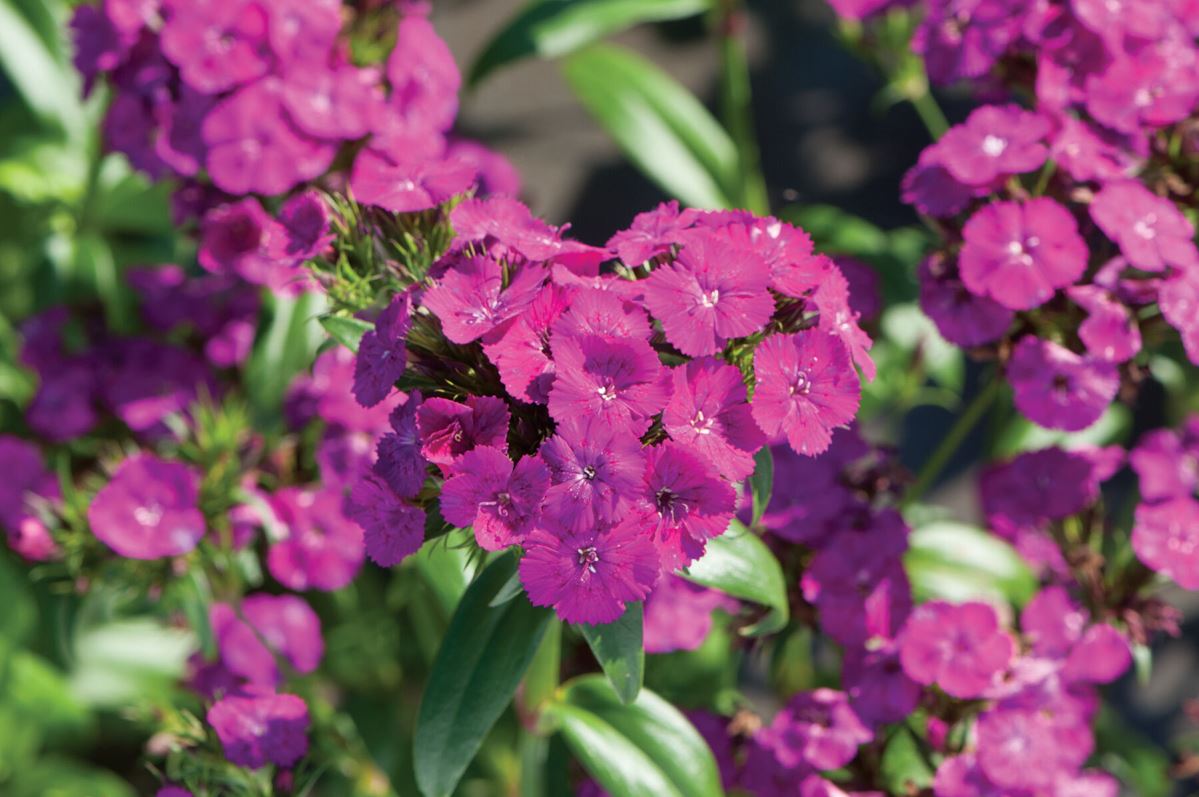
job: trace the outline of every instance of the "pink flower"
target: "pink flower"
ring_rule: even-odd
[[[668,441],[647,449],[644,496],[655,518],[656,538],[663,555],[664,568],[672,570],[683,567],[701,556],[707,539],[723,534],[733,518],[736,501],[734,489],[711,470],[707,463],[674,442]]]
[[[570,290],[551,284],[543,287],[520,315],[499,326],[484,338],[484,350],[490,360],[496,367],[506,390],[513,396],[523,401],[544,404],[548,401],[548,392],[553,380],[554,365],[550,357],[551,330],[555,321],[571,306],[572,294]]]
[[[215,94],[255,79],[266,73],[270,66],[266,42],[268,16],[266,7],[256,0],[195,0],[191,2],[174,4],[161,32],[162,53],[179,68],[183,80],[198,92]]]
[[[612,524],[628,510],[640,487],[644,471],[644,457],[640,441],[625,428],[602,423],[596,418],[582,416],[559,423],[557,434],[542,445],[540,452],[550,469],[551,484],[546,497],[545,516],[553,518],[555,523],[576,532]]]
[[[412,297],[409,292],[396,295],[378,317],[374,328],[366,332],[361,339],[355,361],[353,391],[356,399],[364,406],[370,407],[379,404],[395,389],[394,384],[405,372],[407,364],[406,336],[411,326]]]
[[[963,124],[954,126],[939,140],[940,161],[955,179],[968,186],[986,186],[1005,176],[1034,171],[1045,162],[1048,152],[1043,142],[1051,130],[1050,122],[1039,114],[1026,111],[1014,105],[1001,106],[987,105],[974,110]]]
[[[766,441],[755,423],[746,396],[746,388],[739,369],[712,358],[699,358],[672,370],[671,393],[662,415],[662,425],[674,441],[697,454],[703,461],[711,463],[731,482],[747,478],[754,470],[754,455]]]
[[[523,457],[515,466],[504,452],[492,447],[480,446],[465,454],[455,466],[457,474],[444,483],[441,494],[441,511],[446,520],[458,527],[473,527],[475,539],[484,550],[495,551],[519,543],[539,519],[542,502],[549,485],[549,472],[541,457]]]
[[[554,336],[580,337],[590,335],[622,339],[632,338],[647,341],[651,338],[652,328],[646,312],[638,305],[612,292],[590,288],[582,288],[573,293],[567,309],[553,322],[552,329]]]
[[[1139,559],[1150,568],[1171,578],[1185,589],[1199,590],[1199,502],[1190,496],[1169,499],[1157,504],[1142,503],[1137,509],[1132,534],[1132,545]]]
[[[520,578],[534,606],[552,606],[563,621],[574,623],[604,624],[619,619],[628,603],[642,600],[648,595],[659,575],[659,564],[653,540],[639,515],[635,514],[608,528],[593,526],[581,532],[572,532],[555,527],[534,529],[525,540],[525,554],[520,563]]]
[[[1023,202],[997,202],[984,206],[967,221],[963,229],[964,242],[959,257],[960,276],[967,288],[979,296],[987,296],[1012,310],[1025,310],[1037,307],[1049,300],[1056,289],[1072,284],[1084,273],[1089,252],[1072,215],[1054,200],[1042,197]]]
[[[644,644],[647,653],[664,653],[682,650],[694,650],[702,645],[712,629],[712,613],[718,608],[731,613],[736,611],[738,602],[720,592],[699,586],[671,573],[665,573],[645,602],[644,625]]]
[[[1171,265],[1180,268],[1199,267],[1199,255],[1194,242],[1195,228],[1171,201],[1154,194],[1137,181],[1123,181],[1106,184],[1096,195],[1090,207],[1091,217],[1107,236],[1116,242],[1131,265],[1147,271],[1160,271]]]
[[[198,256],[199,265],[213,274],[234,274],[253,284],[268,286],[276,290],[298,283],[303,276],[297,260],[286,253],[287,231],[281,224],[265,212],[258,200],[248,197],[234,203],[221,205],[206,213],[202,222]]]
[[[817,329],[810,329],[791,335],[772,335],[759,344],[754,359],[756,386],[751,407],[753,416],[761,429],[772,438],[785,434],[794,451],[813,456],[826,450],[830,444],[832,430],[853,420],[860,402],[860,385],[846,349],[840,340]]]
[[[313,672],[320,663],[324,650],[319,617],[299,596],[259,593],[246,597],[239,612],[226,603],[214,603],[209,610],[210,622],[223,665],[235,675],[255,684],[272,687],[279,683],[281,677],[275,656],[281,656],[300,674]]]
[[[419,129],[396,131],[385,137],[377,137],[356,157],[350,178],[350,189],[357,201],[382,208],[393,213],[407,213],[431,209],[470,188],[475,178],[475,169],[467,162],[446,156],[445,143],[440,134]]]
[[[645,286],[645,305],[662,324],[668,340],[686,355],[701,356],[718,352],[728,339],[746,336],[760,330],[773,313],[774,300],[766,289],[770,279],[770,272],[764,261],[750,250],[734,248],[715,234],[693,234],[686,237],[683,249],[675,262],[654,270]]]
[[[1008,377],[1013,389],[1015,406],[1029,419],[1046,428],[1078,431],[1086,428],[1098,420],[1117,394],[1120,382],[1118,370],[1114,364],[1091,357],[1083,357],[1053,342],[1040,340],[1032,335],[1026,335],[1016,345],[1008,365]]]
[[[808,766],[818,770],[836,769],[846,765],[855,757],[859,746],[872,740],[874,735],[863,723],[850,706],[846,693],[823,688],[795,695],[775,717],[770,727],[774,751],[780,762],[789,767]]]
[[[436,285],[425,293],[422,304],[440,319],[446,337],[454,343],[463,344],[472,342],[523,311],[537,295],[547,275],[544,269],[536,266],[527,266],[514,272],[505,288],[504,281],[504,269],[498,261],[488,256],[476,256],[457,260]]]
[[[900,639],[900,659],[905,673],[916,682],[929,685],[934,683],[950,695],[962,699],[973,699],[984,695],[1011,662],[1016,651],[1014,641],[1008,632],[1000,626],[997,614],[990,605],[974,602],[956,605],[935,601],[917,607],[909,618]]]
[[[1192,363],[1199,364],[1199,269],[1188,269],[1170,279],[1163,281],[1160,288],[1159,303],[1162,314],[1166,321],[1179,332],[1186,354]]]
[[[1131,154],[1104,138],[1102,133],[1088,126],[1086,122],[1066,115],[1061,121],[1061,129],[1054,135],[1049,156],[1066,172],[1077,181],[1106,181],[1126,176],[1133,166],[1134,160]]]
[[[325,61],[341,29],[341,3],[337,0],[273,0],[270,4],[269,41],[273,53],[285,67],[298,63]]]
[[[533,216],[527,206],[517,200],[507,197],[493,197],[486,199],[468,199],[460,203],[451,211],[450,220],[456,234],[455,247],[470,243],[483,243],[489,251],[497,243],[502,251],[494,256],[498,257],[510,250],[531,261],[546,261],[561,253],[567,245],[560,237],[560,230]]]
[[[354,140],[367,135],[383,101],[379,71],[374,69],[361,69],[347,64],[331,67],[323,62],[297,61],[291,65],[284,76],[281,92],[282,101],[290,119],[300,131],[312,137],[327,140]]]
[[[666,392],[657,355],[647,341],[638,339],[611,339],[593,335],[580,338],[555,338],[553,348],[556,376],[548,398],[550,415],[560,423],[572,417],[593,417],[608,425],[629,429],[636,436],[642,435],[666,402]]]
[[[378,476],[372,474],[363,477],[356,482],[347,501],[347,514],[363,531],[363,539],[366,555],[379,566],[387,568],[395,565],[420,549],[424,541],[426,514],[424,510],[405,502]]]
[[[1119,53],[1102,71],[1089,75],[1085,83],[1086,107],[1092,116],[1101,123],[1123,133],[1136,133],[1143,127],[1162,127],[1185,119],[1192,111],[1199,93],[1195,87],[1198,63],[1194,45],[1182,37],[1167,36],[1141,48],[1134,54]]]
[[[867,380],[873,380],[876,373],[875,365],[869,354],[873,344],[871,339],[858,325],[858,313],[852,310],[850,306],[849,283],[837,267],[829,268],[825,277],[810,297],[810,302],[819,312],[818,328],[840,339],[844,344],[856,366],[860,368]]]
[[[422,442],[422,452],[426,458],[448,472],[456,460],[476,446],[490,446],[506,451],[510,416],[506,402],[502,399],[490,396],[468,396],[465,404],[438,397],[427,399],[417,408],[416,423]]]
[[[458,111],[458,93],[461,83],[461,78],[451,52],[424,14],[408,11],[400,21],[396,33],[396,44],[387,62],[386,73],[391,88],[390,103],[398,116],[398,122],[408,127],[422,127],[443,131],[452,126]]]
[[[200,480],[195,471],[183,463],[168,461],[147,453],[138,453],[124,460],[113,474],[112,480],[95,495],[87,509],[88,522],[93,534],[119,555],[133,559],[149,560],[186,554],[196,547],[205,532],[205,520],[198,507]]]
[[[676,241],[680,232],[687,226],[680,214],[678,202],[672,200],[661,204],[653,210],[637,214],[627,229],[618,232],[610,238],[606,245],[622,262],[631,267],[638,266],[653,257],[669,252]]]
[[[1144,500],[1151,501],[1192,495],[1199,486],[1199,417],[1191,415],[1179,430],[1159,429],[1144,434],[1130,455],[1130,463],[1139,478],[1140,494]]]
[[[312,589],[331,591],[345,587],[359,571],[364,557],[363,533],[356,524],[344,516],[342,490],[307,490],[297,487],[288,487],[277,491],[271,497],[271,506],[285,533],[282,539],[273,542],[268,552],[267,565],[272,576],[287,588],[297,591]]]
[[[963,210],[978,193],[976,189],[957,180],[944,164],[945,154],[938,142],[923,149],[916,164],[907,171],[902,180],[902,200],[924,214],[940,218],[948,218]]]
[[[255,769],[270,764],[288,767],[293,765],[308,752],[307,734],[309,723],[308,708],[301,698],[288,694],[279,694],[266,690],[248,690],[227,696],[216,702],[207,712],[206,719],[215,731],[228,760],[237,765]]]
[[[934,253],[922,262],[919,269],[920,283],[920,304],[923,311],[934,321],[940,334],[948,341],[964,347],[980,346],[998,340],[1007,332],[1015,318],[1015,312],[986,296],[980,296],[968,290],[958,275],[953,272],[944,256]]]

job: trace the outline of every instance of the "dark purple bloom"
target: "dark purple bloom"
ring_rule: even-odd
[[[922,213],[939,218],[950,217],[963,210],[976,195],[977,190],[955,179],[944,164],[943,151],[936,143],[923,150],[916,164],[907,171],[902,180],[902,200]]]
[[[96,494],[87,510],[88,523],[94,535],[119,555],[134,559],[154,559],[182,555],[194,549],[205,533],[205,520],[198,507],[200,481],[196,472],[183,463],[167,461],[147,453],[138,453],[124,460],[115,471],[111,480]]]
[[[942,336],[948,341],[964,347],[978,346],[996,341],[1006,333],[1015,318],[1015,312],[986,296],[980,296],[968,290],[958,275],[952,272],[944,255],[934,254],[922,261],[920,268],[920,303],[923,310],[934,322]]]
[[[963,78],[978,78],[987,72],[1019,34],[1023,16],[1001,0],[933,0],[926,15],[912,40],[912,49],[924,58],[930,78],[937,84],[947,84]]]
[[[325,252],[334,239],[330,226],[330,210],[326,203],[316,191],[308,190],[295,195],[286,201],[279,210],[278,219],[286,231],[285,254],[299,263],[319,256]]]
[[[374,328],[366,332],[361,339],[356,357],[353,389],[356,399],[365,406],[373,406],[383,401],[394,389],[394,383],[403,375],[407,365],[406,337],[411,325],[412,302],[410,293],[404,292],[396,295],[378,317]]]
[[[376,475],[367,475],[354,485],[348,500],[347,515],[363,529],[366,555],[380,567],[392,567],[420,549],[424,541],[426,515],[425,510],[407,503]]]
[[[208,711],[206,719],[216,732],[228,761],[237,765],[255,769],[269,764],[292,766],[307,753],[309,718],[307,707],[301,698],[288,694],[278,694],[265,690],[248,690],[227,696],[216,702]]]
[[[515,466],[503,451],[487,446],[479,446],[464,455],[455,465],[456,474],[444,483],[441,494],[441,511],[446,520],[459,527],[473,527],[475,539],[483,549],[491,551],[499,550],[520,542],[539,519],[542,502],[549,485],[549,471],[540,457],[523,457]]]
[[[873,650],[850,647],[845,652],[843,660],[843,687],[849,695],[851,706],[862,721],[876,728],[882,725],[902,721],[914,711],[920,700],[922,688],[905,674],[894,646],[886,646]]]
[[[860,502],[843,476],[846,467],[867,454],[868,448],[854,429],[836,431],[828,451],[817,457],[802,456],[785,445],[771,445],[775,481],[780,485],[787,485],[787,489],[774,492],[760,523],[770,532],[790,542],[812,546],[819,546],[833,529],[836,521],[857,507]]]
[[[1013,388],[1015,405],[1029,419],[1046,428],[1079,431],[1097,421],[1115,397],[1120,385],[1119,372],[1114,364],[1088,356],[1080,356],[1056,343],[1027,335],[1018,342],[1008,364],[1008,376]]]
[[[873,735],[850,706],[847,694],[829,689],[818,689],[795,695],[771,722],[774,752],[785,766],[794,767],[805,765],[818,770],[837,769],[849,763],[856,755],[859,746],[872,740]]]
[[[391,431],[380,440],[377,447],[377,457],[374,470],[400,498],[413,498],[419,493],[426,479],[428,462],[421,451],[421,442],[417,427],[417,410],[423,400],[419,392],[413,392],[406,401],[392,412],[390,419]]]
[[[298,260],[288,255],[285,250],[287,235],[286,229],[264,211],[258,200],[248,197],[237,202],[220,206],[207,213],[202,222],[198,254],[198,261],[203,268],[215,274],[234,274],[253,284],[265,285],[277,290],[299,281],[303,275],[298,268]]]
[[[319,619],[314,611],[298,596],[259,593],[245,597],[240,613],[227,603],[214,603],[209,610],[210,623],[223,664],[234,674],[254,684],[269,687],[277,686],[281,678],[275,656],[281,656],[300,674],[310,673],[316,669],[323,655],[324,647]]]
[[[97,394],[96,375],[92,367],[81,360],[69,360],[52,370],[42,370],[40,386],[26,411],[25,421],[35,433],[50,441],[62,442],[85,435],[94,427],[98,420],[96,405]]]
[[[436,285],[425,293],[422,304],[440,319],[446,338],[455,343],[466,344],[482,336],[525,309],[537,295],[547,275],[544,269],[534,266],[525,267],[513,274],[505,288],[503,268],[497,260],[487,256],[478,256],[457,260]]]
[[[506,452],[510,415],[506,404],[502,399],[490,396],[468,396],[465,404],[438,397],[427,399],[417,408],[416,422],[422,442],[422,452],[427,459],[448,471],[457,459],[477,446],[490,446]]]
[[[644,645],[647,653],[664,653],[682,650],[694,650],[702,645],[712,629],[712,613],[719,608],[730,613],[737,611],[737,601],[718,591],[702,587],[671,573],[665,573],[645,602],[644,613]]]
[[[133,431],[149,436],[158,436],[166,433],[165,416],[185,413],[200,395],[216,396],[217,390],[210,370],[200,358],[183,348],[148,339],[133,338],[114,341],[101,352],[103,359],[99,369],[101,397],[111,410]]]
[[[289,589],[300,591],[311,589],[330,591],[339,589],[349,583],[360,569],[365,554],[362,529],[343,515],[343,491],[326,489],[315,491],[289,487],[277,491],[271,497],[271,506],[285,533],[282,539],[273,541],[268,553],[267,564],[271,575]]]
[[[1096,459],[1085,451],[1069,451],[1055,447],[1020,454],[1012,460],[994,465],[986,470],[979,481],[983,509],[992,528],[1007,539],[1013,539],[1018,530],[1040,528],[1045,521],[1062,519],[1081,511],[1098,498],[1100,480],[1108,475],[1098,468]]]

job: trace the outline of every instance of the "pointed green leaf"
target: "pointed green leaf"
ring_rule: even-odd
[[[750,488],[752,500],[752,523],[756,525],[767,509],[772,494],[774,474],[773,459],[769,446],[763,446],[754,457],[755,467],[750,480]]]
[[[564,76],[583,104],[614,139],[634,165],[664,190],[689,205],[704,208],[733,208],[740,184],[738,157],[733,141],[711,114],[688,90],[656,66],[626,49],[601,43],[571,55],[563,64]]]
[[[706,553],[680,575],[693,582],[718,589],[736,597],[769,607],[770,611],[761,621],[742,630],[744,634],[754,636],[775,632],[785,626],[789,618],[789,607],[786,587],[781,566],[774,555],[760,538],[735,519],[724,534],[708,541]]]
[[[548,718],[556,724],[574,754],[601,786],[615,797],[719,797],[723,795],[717,766],[709,747],[692,724],[674,706],[648,690],[642,690],[634,704],[623,704],[603,676],[589,675],[577,678],[564,686],[561,700],[546,707]]]
[[[324,297],[315,293],[305,293],[293,298],[281,295],[269,295],[266,304],[269,319],[243,369],[247,393],[253,410],[255,423],[259,426],[272,426],[281,423],[282,400],[288,386],[297,374],[311,366],[317,350],[324,337],[314,319],[324,308]]]
[[[923,526],[912,532],[904,562],[916,599],[922,601],[938,598],[957,602],[974,599],[1009,602],[1021,607],[1037,590],[1038,582],[1026,563],[1011,545],[1003,540],[976,527],[954,522],[940,521]]]
[[[617,694],[624,703],[631,703],[636,699],[643,683],[645,657],[643,643],[643,604],[635,603],[628,606],[624,614],[614,622],[604,625],[579,624],[578,627]]]
[[[488,605],[515,571],[517,564],[515,556],[506,554],[488,566],[468,588],[458,606],[438,652],[418,713],[414,747],[416,781],[425,797],[449,797],[482,744],[484,738],[509,703],[546,630],[551,614],[548,610],[533,607],[524,596],[495,607]]]
[[[474,86],[496,69],[527,57],[555,58],[567,54],[608,35],[640,23],[686,18],[706,11],[710,6],[710,0],[546,0],[526,5],[488,44],[470,69],[467,85]]]
[[[373,329],[374,325],[356,318],[339,316],[322,316],[319,320],[323,328],[335,339],[351,351],[357,353],[361,340],[365,333]]]

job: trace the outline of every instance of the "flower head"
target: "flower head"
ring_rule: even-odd
[[[810,692],[802,692],[794,696],[772,721],[770,728],[775,753],[783,764],[791,767],[806,765],[818,770],[836,769],[849,763],[856,755],[859,746],[872,740],[873,735],[850,706],[847,694],[829,689],[817,689]]]
[[[1117,243],[1130,264],[1146,271],[1160,271],[1169,266],[1181,268],[1199,267],[1199,253],[1194,242],[1195,229],[1179,209],[1168,199],[1155,195],[1137,181],[1119,181],[1107,184],[1098,192],[1090,206],[1091,217],[1107,236]]]
[[[307,707],[301,698],[288,694],[275,693],[268,690],[247,690],[241,693],[229,695],[216,702],[208,711],[206,719],[216,732],[228,761],[237,765],[255,769],[268,764],[291,766],[307,753],[309,718]]]
[[[543,268],[531,266],[516,271],[505,286],[503,266],[489,255],[457,259],[437,284],[425,294],[422,304],[440,319],[446,337],[454,343],[465,344],[477,339],[524,310],[537,295],[547,275]]]
[[[909,618],[900,640],[900,659],[905,673],[918,683],[939,685],[947,694],[962,699],[974,699],[985,694],[1000,674],[1006,670],[1015,654],[1015,644],[1009,633],[1001,627],[995,610],[987,604],[973,602],[956,605],[935,601],[917,607]]]
[[[706,541],[724,533],[734,515],[736,496],[732,487],[711,470],[705,461],[678,444],[669,441],[647,449],[643,498],[656,522],[656,538],[663,555],[663,566],[672,570],[686,565],[702,555]]]
[[[1190,497],[1179,497],[1152,504],[1142,503],[1137,509],[1132,535],[1132,545],[1139,559],[1152,569],[1168,576],[1185,589],[1199,590],[1199,502]]]
[[[662,414],[662,426],[674,441],[716,467],[723,476],[731,481],[746,479],[754,470],[753,456],[766,440],[754,421],[747,399],[746,388],[739,369],[712,358],[699,358],[673,369],[671,373],[671,393]]]
[[[1088,356],[1080,356],[1052,341],[1047,341],[1028,335],[1017,342],[1008,366],[1008,376],[1013,388],[1015,405],[1027,418],[1047,428],[1078,432],[1096,422],[1117,394],[1120,382],[1119,374],[1114,364]]]
[[[285,536],[271,544],[267,558],[268,569],[274,578],[289,589],[300,591],[311,589],[330,591],[342,588],[351,581],[360,569],[364,555],[363,531],[343,514],[342,490],[325,489],[313,491],[290,486],[271,495],[271,507],[285,530]]]
[[[372,474],[364,477],[355,484],[348,499],[347,515],[362,528],[366,555],[380,567],[392,567],[419,549],[424,541],[426,515],[425,510],[407,503],[377,476]]]
[[[133,559],[154,559],[185,554],[194,549],[205,533],[205,520],[198,507],[199,478],[195,471],[183,463],[167,461],[149,453],[138,453],[124,460],[113,474],[112,480],[97,493],[87,510],[88,522],[95,536],[119,555]]]
[[[557,434],[542,445],[540,452],[550,470],[551,484],[546,496],[545,516],[554,518],[556,523],[575,532],[612,524],[631,506],[634,495],[638,492],[644,471],[644,456],[640,442],[628,429],[606,424],[597,419],[583,416],[559,423]]]
[[[554,340],[553,348],[556,376],[548,398],[549,412],[559,423],[574,417],[595,417],[604,423],[625,428],[638,437],[647,430],[652,419],[666,403],[666,390],[661,378],[662,370],[656,353],[644,339],[618,339],[589,335],[581,338],[561,337]]]
[[[395,381],[403,375],[407,365],[406,337],[411,325],[412,304],[410,292],[396,295],[379,316],[373,329],[369,330],[362,336],[355,361],[353,391],[356,399],[365,406],[373,406],[383,401],[393,391]]]
[[[510,417],[506,401],[490,396],[468,396],[465,404],[442,398],[425,399],[416,410],[416,424],[422,443],[421,451],[428,460],[440,466],[445,472],[461,456],[477,446],[491,446],[502,451],[506,451]]]
[[[1014,105],[1003,106],[987,105],[974,110],[964,123],[953,127],[943,136],[938,144],[942,163],[955,179],[968,186],[985,186],[1004,176],[1034,171],[1044,163],[1048,152],[1043,142],[1051,128],[1049,121],[1042,115],[1024,110]]]
[[[549,485],[549,471],[540,457],[523,457],[515,466],[502,450],[481,445],[466,454],[455,465],[456,474],[444,483],[441,494],[441,511],[446,520],[460,527],[473,527],[476,540],[484,550],[496,551],[520,542],[539,519],[542,502]]]

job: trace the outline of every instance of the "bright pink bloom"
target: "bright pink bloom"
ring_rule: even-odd
[[[510,415],[505,400],[491,396],[468,396],[465,404],[437,397],[426,399],[417,410],[416,422],[422,442],[422,452],[427,459],[448,471],[453,463],[464,454],[477,446],[490,446],[506,451]]]
[[[1045,162],[1048,152],[1043,142],[1052,128],[1047,118],[1012,105],[1004,106],[987,105],[974,110],[963,124],[952,127],[938,142],[940,161],[955,179],[968,186],[986,186],[1005,176],[1034,171]]]
[[[293,64],[325,61],[336,40],[341,28],[341,3],[337,0],[274,0],[270,3],[269,42],[274,54],[285,67]]]
[[[1178,497],[1154,504],[1142,503],[1137,509],[1132,535],[1132,545],[1139,559],[1150,568],[1171,578],[1185,589],[1199,590],[1199,503],[1193,497]]]
[[[705,461],[674,442],[669,441],[647,449],[643,496],[651,511],[656,529],[656,539],[662,552],[664,569],[675,570],[702,556],[706,540],[723,534],[733,518],[736,501],[734,489],[718,476]]]
[[[631,267],[635,267],[655,256],[669,252],[677,240],[679,233],[688,226],[680,215],[678,201],[663,202],[653,210],[637,214],[627,229],[618,232],[610,238],[606,245],[622,262]]]
[[[161,33],[162,53],[179,68],[183,80],[195,90],[208,94],[215,94],[258,78],[268,71],[270,64],[266,43],[268,14],[266,5],[255,0],[192,0],[185,3],[174,3]]]
[[[1137,323],[1128,307],[1112,298],[1106,290],[1094,285],[1079,285],[1067,289],[1068,296],[1088,312],[1088,316],[1079,327],[1079,335],[1089,354],[1097,358],[1116,363],[1123,363],[1135,357],[1141,351],[1142,339]]]
[[[446,156],[445,142],[439,134],[419,129],[396,131],[384,137],[377,137],[356,157],[350,178],[350,189],[357,201],[379,207],[394,213],[409,213],[433,208],[470,188],[475,178],[475,168],[466,162]]]
[[[458,111],[458,93],[461,83],[461,77],[451,51],[425,15],[408,10],[400,21],[397,30],[395,47],[387,62],[387,79],[391,86],[390,103],[398,114],[400,122],[407,127],[421,127],[444,131],[452,126]]]
[[[272,576],[283,585],[295,591],[313,589],[332,591],[346,586],[360,570],[364,556],[363,531],[343,514],[343,496],[341,490],[324,489],[315,491],[289,487],[276,491],[271,497],[271,506],[284,532],[282,539],[274,541],[268,552],[267,565]]]
[[[506,288],[504,284],[504,269],[498,261],[488,256],[476,256],[457,260],[436,285],[425,293],[422,304],[440,319],[446,336],[450,341],[460,344],[470,343],[524,310],[538,294],[547,275],[545,269],[535,266],[527,266],[512,273]]]
[[[812,456],[824,452],[830,444],[832,430],[853,420],[860,402],[860,385],[846,349],[839,339],[817,329],[810,329],[791,335],[772,335],[759,344],[754,357],[756,385],[751,407],[754,419],[767,435],[773,438],[785,434],[794,451]]]
[[[1055,343],[1027,335],[1018,342],[1008,364],[1008,378],[1012,385],[1016,407],[1029,419],[1046,428],[1078,432],[1097,421],[1116,396],[1121,380],[1115,364],[1091,357],[1083,357]]]
[[[1011,662],[1016,650],[1012,637],[1000,624],[994,608],[987,604],[973,602],[957,605],[934,601],[916,608],[908,620],[900,640],[900,659],[905,673],[918,683],[939,685],[949,695],[962,699],[973,699],[984,695]]]
[[[850,308],[849,284],[839,269],[833,266],[810,297],[810,302],[819,312],[818,328],[840,339],[844,344],[856,366],[860,369],[867,380],[873,380],[877,371],[869,352],[873,344],[871,339],[858,323],[858,313]]]
[[[1191,415],[1179,430],[1159,429],[1144,434],[1130,455],[1130,463],[1139,478],[1140,495],[1147,501],[1190,496],[1199,488],[1199,417]]]
[[[548,398],[550,415],[560,423],[572,417],[595,417],[605,424],[629,429],[636,436],[642,435],[650,425],[652,416],[656,415],[666,403],[666,390],[662,380],[662,370],[656,353],[644,339],[611,339],[593,335],[578,338],[560,337],[553,341],[553,357],[556,368],[556,376]]]
[[[375,69],[360,69],[348,64],[332,67],[323,62],[300,61],[292,65],[284,76],[281,92],[282,101],[290,119],[300,131],[312,137],[327,140],[354,140],[367,135],[383,101],[379,72]]]
[[[551,330],[555,321],[567,310],[572,300],[571,290],[552,284],[543,287],[520,315],[503,324],[484,338],[484,351],[500,373],[501,380],[509,393],[520,400],[543,404],[547,402],[555,368],[550,356]]]
[[[662,425],[674,441],[696,453],[701,459],[714,465],[725,478],[735,482],[747,478],[754,470],[754,455],[765,443],[765,438],[754,421],[746,396],[746,388],[739,369],[712,358],[700,358],[673,369],[670,396],[662,415]]]
[[[1154,194],[1137,181],[1122,181],[1105,185],[1096,195],[1090,207],[1091,217],[1107,236],[1116,242],[1131,265],[1147,271],[1160,271],[1171,265],[1180,268],[1199,267],[1199,255],[1194,242],[1195,229],[1172,201]]]
[[[198,507],[200,479],[195,471],[184,463],[168,461],[147,453],[138,453],[121,462],[110,481],[96,494],[87,510],[87,519],[93,534],[118,554],[127,558],[149,560],[186,554],[196,547],[205,532],[205,519]]]
[[[319,617],[299,596],[259,593],[245,597],[240,613],[227,603],[214,603],[209,610],[210,622],[222,662],[232,673],[252,683],[269,687],[277,686],[281,677],[275,656],[281,656],[300,674],[310,673],[318,667],[324,652]]]
[[[640,442],[628,429],[603,423],[597,419],[584,417],[570,419],[558,425],[558,434],[544,443],[539,451],[550,468],[552,484],[547,493],[545,515],[564,527],[576,532],[612,524],[628,510],[640,487],[644,471],[644,456]]]
[[[456,475],[444,482],[440,498],[442,513],[446,520],[459,527],[473,527],[475,539],[484,550],[495,551],[519,543],[539,519],[542,502],[549,485],[549,472],[543,460],[536,456],[522,458],[515,466],[502,450],[486,446],[480,446],[465,454],[455,465]]]
[[[702,587],[671,573],[665,573],[645,602],[644,621],[644,645],[647,653],[664,653],[682,650],[694,650],[701,646],[711,631],[713,613],[717,608],[733,614],[738,606],[737,601],[718,591]]]
[[[1159,303],[1162,314],[1166,321],[1179,332],[1186,354],[1192,363],[1199,364],[1199,269],[1189,269],[1163,282],[1160,289]]]
[[[591,335],[620,339],[633,338],[646,341],[652,336],[652,328],[648,316],[642,308],[612,292],[588,288],[583,288],[574,293],[566,310],[553,324],[552,328],[554,336],[581,337]]]

